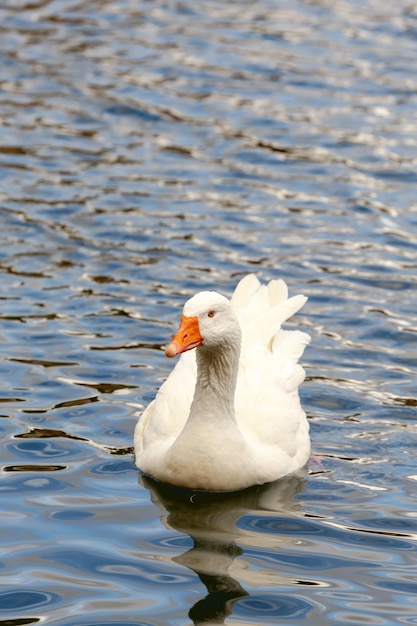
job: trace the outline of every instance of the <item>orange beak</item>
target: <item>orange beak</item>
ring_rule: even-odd
[[[172,357],[202,345],[203,339],[200,334],[198,322],[198,317],[187,317],[182,315],[179,329],[172,339],[171,343],[166,348],[165,353],[167,357]]]

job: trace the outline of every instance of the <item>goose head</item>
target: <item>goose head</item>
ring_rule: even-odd
[[[240,345],[241,332],[238,320],[229,300],[217,292],[211,291],[203,291],[195,295],[185,303],[181,320],[180,327],[165,350],[166,356],[173,357],[186,351],[201,347],[215,349],[227,345]]]

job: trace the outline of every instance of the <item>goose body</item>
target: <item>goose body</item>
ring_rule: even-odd
[[[143,473],[163,482],[184,488],[213,491],[234,491],[258,484],[270,482],[296,471],[305,465],[310,455],[309,426],[298,396],[298,387],[304,379],[304,370],[297,362],[311,338],[306,333],[296,330],[282,330],[281,324],[302,307],[306,300],[302,294],[289,298],[286,284],[281,280],[274,280],[263,286],[252,273],[241,280],[230,300],[215,292],[200,292],[186,302],[178,331],[166,349],[167,357],[181,355],[174,368],[154,399],[141,416],[136,427],[134,440],[136,464]]]

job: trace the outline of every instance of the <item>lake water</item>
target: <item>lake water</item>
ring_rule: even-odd
[[[0,375],[1,497],[0,624],[173,626],[184,624],[378,626],[417,624],[417,428],[416,424],[417,310],[417,5],[409,0],[386,3],[375,0],[150,1],[4,0],[0,8]],[[143,482],[134,466],[132,444],[136,420],[172,367],[161,350],[178,324],[182,303],[197,290],[214,288],[229,296],[240,277],[254,271],[262,279],[285,277],[292,294],[305,293],[310,301],[291,323],[313,335],[303,360],[308,375],[300,393],[310,420],[314,456],[305,474],[235,495],[192,498]]]

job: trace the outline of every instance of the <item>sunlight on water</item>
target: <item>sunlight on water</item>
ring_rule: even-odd
[[[415,466],[416,428],[416,170],[417,6],[403,0],[385,6],[376,1],[248,2],[78,2],[18,0],[0,6],[0,154],[1,190],[0,432],[2,445],[2,525],[0,625],[57,624],[64,626],[218,624],[298,624],[387,626],[417,623]],[[306,293],[310,301],[292,323],[314,338],[302,359],[308,375],[300,394],[310,420],[314,454],[306,471],[273,484],[222,497],[180,492],[139,477],[133,462],[133,428],[138,417],[170,370],[161,348],[171,336],[184,301],[197,290],[214,288],[229,296],[239,278],[249,272],[287,279],[291,293]]]

